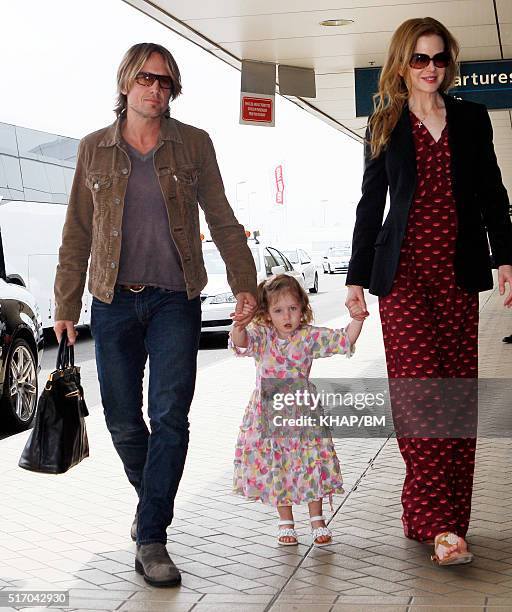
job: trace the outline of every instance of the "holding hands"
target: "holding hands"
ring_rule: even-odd
[[[242,330],[249,324],[253,317],[256,310],[257,305],[255,297],[250,292],[241,292],[236,295],[237,302],[234,313],[229,313],[234,322],[234,326]]]
[[[369,316],[364,296],[363,287],[356,285],[347,285],[347,296],[345,305],[348,310],[351,317],[357,321],[364,321],[365,318]]]
[[[229,314],[233,320],[233,329],[231,333],[234,344],[241,348],[247,348],[248,344],[247,334],[245,329],[252,319],[256,311],[257,305],[255,297],[250,292],[241,292],[236,295],[237,303],[235,310],[235,312]]]

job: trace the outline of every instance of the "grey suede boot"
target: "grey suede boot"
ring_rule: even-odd
[[[136,513],[133,520],[130,531],[131,539],[135,542],[137,538],[137,527],[138,517],[138,513]]]
[[[167,587],[176,586],[181,583],[181,574],[170,558],[165,545],[161,543],[152,543],[138,546],[135,561],[135,571],[143,576],[145,581],[149,584],[156,587]]]

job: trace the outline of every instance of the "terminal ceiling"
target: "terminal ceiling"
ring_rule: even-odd
[[[315,69],[317,96],[313,99],[290,98],[300,106],[357,140],[362,140],[367,119],[355,117],[354,67],[382,66],[392,33],[401,22],[408,18],[430,16],[439,20],[451,30],[461,45],[461,61],[512,59],[512,0],[435,0],[428,2],[416,0],[124,0],[130,4],[240,70],[242,58]],[[512,118],[510,110],[491,111],[497,155],[508,191],[512,196]],[[350,19],[354,23],[339,27],[321,27],[320,22],[328,19]]]

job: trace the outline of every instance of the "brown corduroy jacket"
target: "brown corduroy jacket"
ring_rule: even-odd
[[[88,287],[91,294],[103,302],[112,303],[121,249],[123,205],[130,171],[130,159],[121,146],[121,118],[113,124],[87,136],[80,142],[75,173],[64,225],[55,282],[55,320],[70,320],[77,322],[79,318],[89,259],[90,258]],[[196,297],[208,282],[203,260],[200,234],[198,202],[204,212],[211,235],[226,265],[228,282],[234,294],[241,292],[256,293],[256,270],[243,227],[237,221],[225,195],[224,188],[211,139],[205,131],[185,124],[166,116],[161,123],[159,144],[154,155],[154,167],[166,202],[170,231],[180,256],[189,299]]]

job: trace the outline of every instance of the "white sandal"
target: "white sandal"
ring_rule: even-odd
[[[312,527],[313,544],[316,546],[324,546],[332,544],[332,534],[331,530],[327,527],[320,527],[314,528]],[[315,516],[310,518],[310,522],[311,524],[316,521],[326,521],[325,516]],[[325,542],[318,542],[317,539],[321,536],[328,536],[329,540]]]
[[[279,526],[277,537],[278,544],[284,546],[294,546],[298,545],[298,538],[296,530],[293,528],[294,524],[294,520],[282,520],[278,521],[278,528]],[[285,542],[280,539],[284,537],[291,537],[295,538],[295,542]],[[285,525],[292,525],[292,528],[281,528]]]
[[[462,552],[455,551],[448,553],[446,549],[455,545],[459,545],[462,538],[451,532],[442,532],[435,537],[434,546],[434,553],[431,557],[432,562],[440,566],[454,565],[471,563],[474,559],[474,555],[468,551]]]

